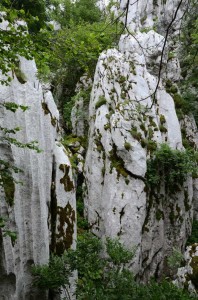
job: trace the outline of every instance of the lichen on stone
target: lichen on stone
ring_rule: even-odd
[[[66,192],[69,192],[73,190],[74,188],[73,182],[70,178],[69,172],[70,170],[70,166],[69,166],[65,164],[61,164],[59,167],[59,168],[64,174],[64,176],[60,179],[60,183],[64,185],[64,188]]]
[[[64,207],[57,206],[57,224],[56,243],[56,253],[59,255],[63,254],[65,250],[70,249],[73,243],[74,228],[76,216],[75,215],[75,211],[72,207],[70,203],[68,202],[66,206]]]

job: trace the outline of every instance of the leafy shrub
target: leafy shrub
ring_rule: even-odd
[[[100,239],[89,233],[86,233],[78,237],[77,248],[75,251],[70,251],[64,254],[62,257],[52,256],[48,265],[34,267],[32,272],[35,277],[34,284],[38,287],[44,289],[51,289],[59,292],[63,288],[67,288],[72,271],[77,269],[78,271],[77,292],[76,290],[77,299],[114,299],[114,295],[118,293],[120,296],[124,289],[129,289],[129,278],[132,282],[133,277],[132,273],[128,271],[124,268],[124,264],[128,262],[134,255],[134,251],[132,252],[124,248],[118,240],[112,240],[108,239],[106,243],[108,257],[101,256],[104,249]],[[119,286],[122,281],[123,287]]]
[[[61,289],[64,289],[66,292],[69,285],[69,279],[72,273],[69,267],[68,266],[68,257],[66,253],[64,253],[61,257],[54,255],[51,256],[49,264],[44,265],[40,266],[36,266],[32,267],[32,273],[34,276],[34,285],[43,290],[47,290],[48,289],[54,292],[59,293],[61,292]]]
[[[51,288],[59,289],[67,286],[69,277],[71,271],[77,269],[78,273],[77,289],[76,294],[78,300],[102,300],[157,300],[161,299],[166,300],[174,299],[181,300],[192,300],[196,298],[179,289],[171,283],[165,280],[160,283],[157,283],[153,280],[147,285],[140,284],[135,282],[133,274],[124,265],[133,258],[135,250],[132,251],[125,249],[117,239],[113,240],[107,238],[106,245],[107,256],[102,255],[104,248],[100,239],[89,233],[87,233],[79,237],[77,244],[77,249],[74,251],[70,251],[62,257],[58,257],[52,256],[50,262],[49,266],[43,266],[34,268],[32,273],[36,276],[35,280],[35,284],[42,289]],[[65,299],[69,300],[69,297]]]
[[[195,243],[198,243],[198,220],[194,220],[192,226],[192,231],[190,236],[187,241],[187,245],[191,245]]]
[[[122,244],[120,243],[118,239],[113,239],[107,238],[106,243],[106,250],[110,258],[110,259],[113,263],[115,265],[125,264],[131,260],[132,260],[135,254],[135,247],[133,250],[129,251],[128,249],[124,248]]]
[[[147,171],[146,176],[147,180],[147,184],[151,189],[159,186],[161,182],[165,182],[165,187],[171,191],[174,192],[175,187],[182,185],[187,178],[188,174],[193,172],[197,173],[197,166],[196,162],[195,155],[192,151],[187,150],[183,151],[175,150],[171,149],[168,144],[161,144],[160,148],[159,148],[153,153],[153,157],[147,161]]]
[[[195,116],[196,122],[198,125],[198,108],[197,104],[198,96],[198,83],[197,85],[198,69],[197,67],[198,59],[197,43],[198,39],[198,20],[197,16],[198,2],[193,0],[190,4],[188,11],[188,14],[186,14],[183,21],[183,25],[181,37],[180,52],[181,72],[183,79],[180,83],[180,89],[183,97],[189,110],[189,112]]]
[[[181,251],[178,250],[174,248],[173,249],[172,255],[168,257],[167,262],[168,262],[168,266],[173,269],[175,268],[179,268],[180,267],[182,262],[184,258],[181,252]]]
[[[145,300],[168,300],[172,299],[176,300],[193,300],[197,299],[197,297],[189,294],[181,289],[179,289],[170,282],[166,281],[168,280],[163,280],[162,282],[158,283],[153,280],[147,285],[136,285],[137,291],[136,289],[135,295],[127,299],[134,300],[140,300],[138,299]]]

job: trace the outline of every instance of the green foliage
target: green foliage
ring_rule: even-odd
[[[141,132],[138,132],[136,127],[133,127],[130,132],[134,139],[138,140],[136,141],[141,141],[142,137],[142,136]]]
[[[192,272],[193,273],[189,274],[190,281],[191,280],[195,287],[197,291],[198,287],[198,256],[193,256],[191,261],[190,265],[192,268]]]
[[[181,252],[182,251],[180,251],[177,249],[173,248],[173,250],[172,255],[167,258],[167,262],[169,267],[173,269],[179,268],[180,267],[182,262],[184,258]]]
[[[33,52],[32,49],[33,47],[31,39],[29,37],[26,26],[22,25],[15,26],[15,25],[14,21],[13,23],[9,23],[6,30],[0,30],[0,41],[1,39],[0,48],[1,55],[0,58],[0,69],[2,73],[2,74],[6,76],[0,80],[0,83],[8,85],[11,82],[12,78],[10,74],[9,73],[10,71],[15,69],[15,68],[18,63],[18,57],[21,56],[31,60]]]
[[[187,245],[191,245],[195,243],[198,243],[198,220],[194,220],[192,226],[192,231],[190,236],[187,241],[186,245],[189,246]]]
[[[61,257],[54,255],[50,256],[50,260],[49,264],[44,265],[40,266],[34,266],[32,269],[32,273],[34,276],[34,285],[42,289],[51,289],[57,291],[59,293],[61,288],[65,288],[69,283],[69,276],[71,276],[71,272],[67,266],[68,261],[68,257],[66,253],[64,253]]]
[[[158,283],[153,280],[147,285],[136,285],[137,290],[136,291],[135,295],[127,299],[134,300],[140,300],[138,299],[145,300],[168,300],[172,299],[176,300],[186,300],[197,299],[197,297],[189,294],[181,289],[179,289],[170,282],[166,281],[168,280],[163,280],[162,282]]]
[[[198,7],[198,1],[191,0],[189,3],[188,13],[185,16],[183,22],[181,39],[180,52],[181,69],[183,78],[180,83],[180,89],[182,93],[183,98],[186,102],[186,106],[188,106],[188,112],[192,113],[195,117],[196,122],[198,125],[198,107],[197,103],[198,97],[197,98],[198,92],[198,86],[197,82],[198,72],[198,23],[197,13]]]
[[[132,251],[127,250],[129,249],[124,248],[122,244],[119,241],[119,239],[115,239],[113,240],[109,238],[107,238],[106,243],[106,251],[110,258],[110,262],[111,260],[115,266],[118,265],[118,266],[121,264],[125,264],[130,261],[134,257],[135,253],[135,249]]]
[[[127,169],[125,167],[123,159],[119,156],[118,156],[117,152],[117,148],[115,144],[113,144],[112,149],[113,150],[109,151],[109,159],[111,162],[110,169],[110,173],[112,172],[113,168],[115,168],[117,173],[117,179],[119,179],[120,175],[121,175],[126,178],[127,178],[128,174],[129,176]]]
[[[109,17],[104,15],[98,7],[96,0],[79,0],[74,2],[67,0],[54,0],[48,1],[48,7],[44,0],[27,1],[23,0],[16,1],[4,0],[0,2],[0,10],[5,12],[4,19],[10,21],[6,30],[0,30],[0,50],[1,54],[0,61],[0,69],[5,76],[0,83],[9,84],[15,72],[18,79],[21,83],[25,83],[26,80],[18,67],[18,57],[22,56],[28,59],[35,58],[39,72],[39,77],[43,80],[51,81],[54,87],[54,91],[61,86],[63,91],[59,99],[60,109],[66,119],[66,131],[71,131],[70,115],[72,107],[74,103],[72,99],[75,93],[76,84],[82,75],[86,72],[89,76],[93,76],[96,64],[99,56],[102,51],[113,46],[118,42],[120,26],[115,22],[109,22]],[[61,27],[58,31],[54,30],[52,25],[46,23],[47,20],[57,20]],[[23,23],[18,23],[18,20],[25,20],[27,24]],[[49,5],[53,5],[55,9],[49,9]],[[0,20],[4,20],[1,16]]]
[[[131,144],[129,142],[125,142],[124,145],[125,149],[128,151],[132,148]]]
[[[9,236],[11,239],[12,244],[14,244],[17,238],[17,236],[16,232],[11,231],[6,229],[7,225],[6,227],[6,223],[8,222],[8,219],[6,219],[0,216],[0,229],[3,234],[4,238],[5,236]]]
[[[60,30],[49,32],[47,38],[47,47],[44,52],[45,54],[45,69],[39,67],[41,78],[49,80],[50,75],[53,86],[55,86],[55,90],[61,86],[63,91],[60,97],[58,98],[60,109],[63,112],[66,123],[65,129],[68,133],[71,132],[71,125],[69,118],[74,101],[72,98],[75,94],[75,87],[80,78],[83,74],[87,73],[89,77],[93,78],[95,68],[99,55],[104,50],[113,47],[117,44],[119,37],[118,31],[122,27],[115,22],[109,22],[108,16],[104,16],[98,7],[95,0],[80,0],[73,2],[68,0],[64,1],[59,1],[55,0],[51,2],[55,5],[55,10],[51,12],[55,18],[61,26]],[[60,9],[60,2],[64,9]]]
[[[115,299],[115,294],[118,299],[122,299],[122,295],[126,294],[130,291],[129,284],[133,279],[132,273],[126,270],[123,266],[134,256],[134,252],[130,252],[123,247],[118,240],[112,240],[108,239],[106,244],[108,256],[108,258],[103,257],[102,253],[104,250],[100,239],[89,233],[87,233],[80,236],[77,243],[77,248],[75,251],[71,250],[63,255],[63,257],[58,257],[52,256],[49,265],[33,268],[33,274],[35,276],[35,285],[41,288],[48,289],[46,288],[54,289],[57,291],[68,286],[68,279],[72,271],[77,269],[78,271],[77,292],[76,290],[77,299]]]
[[[106,24],[104,21],[92,24],[84,22],[77,24],[75,24],[72,19],[68,27],[64,27],[57,32],[52,32],[52,35],[49,41],[50,43],[50,47],[48,55],[49,59],[48,64],[52,72],[55,72],[54,80],[60,80],[59,74],[64,75],[60,70],[64,70],[65,75],[63,79],[70,81],[75,80],[72,85],[76,84],[76,83],[80,76],[86,72],[92,76],[94,72],[96,63],[98,59],[99,55],[103,50],[107,49],[112,46],[116,39],[115,28],[114,26],[109,26],[105,30]],[[103,32],[104,28],[105,32]],[[72,76],[72,72],[74,73]]]
[[[97,109],[103,105],[104,105],[108,102],[107,101],[104,96],[100,96],[98,101],[97,101],[95,105],[95,109]]]
[[[168,58],[169,60],[173,58],[175,58],[175,53],[173,52],[169,52],[168,54]]]
[[[133,274],[125,267],[126,263],[134,257],[134,250],[130,251],[124,248],[118,240],[113,240],[107,239],[106,246],[107,255],[104,256],[104,249],[100,240],[91,234],[87,233],[79,237],[77,244],[77,249],[65,253],[63,257],[52,257],[49,265],[34,268],[33,274],[36,276],[35,283],[38,287],[46,289],[54,287],[57,291],[68,286],[68,280],[71,271],[77,269],[78,271],[77,289],[76,294],[78,300],[132,300],[157,300],[161,299],[166,300],[174,299],[181,300],[188,300],[196,298],[179,289],[171,283],[165,280],[160,283],[156,283],[154,280],[146,285],[140,284],[135,282]],[[69,268],[66,272],[65,268]]]
[[[84,111],[87,110],[88,110],[88,108],[90,97],[90,93],[91,93],[90,89],[86,89],[88,90],[81,91],[76,95],[70,98],[63,106],[63,115],[66,125],[66,127],[69,132],[72,131],[71,114],[72,109],[77,101],[81,99],[82,97],[83,101],[83,111],[81,111],[81,112],[83,116]],[[86,123],[86,120],[85,121]]]
[[[3,102],[5,103],[0,103],[0,106],[4,107],[5,109],[10,111],[15,112],[20,108],[22,111],[26,111],[28,108],[28,107],[23,105],[19,105],[13,102]]]
[[[77,185],[76,194],[77,212],[77,228],[79,233],[89,229],[89,225],[88,221],[84,216],[84,195],[83,184],[84,180],[83,176],[79,174],[78,176]]]
[[[19,0],[15,1],[11,0],[2,0],[1,3],[2,8],[8,13],[9,13],[9,21],[12,21],[14,16],[22,14],[23,19],[27,22],[29,31],[32,32],[37,32],[41,29],[40,28],[44,26],[47,19],[46,6],[46,1],[44,0]]]
[[[0,83],[8,85],[11,81],[14,74],[19,75],[17,79],[21,80],[22,73],[18,67],[19,60],[19,56],[25,57],[26,59],[30,60],[34,58],[39,62],[39,66],[45,69],[46,62],[48,56],[45,50],[48,43],[50,28],[45,22],[46,20],[46,6],[44,0],[29,1],[23,0],[16,1],[8,0],[3,0],[0,4],[0,22],[8,21],[6,28],[0,29],[0,50],[1,54],[0,59],[0,70],[5,77],[1,79]],[[21,83],[26,83],[22,75],[22,79]]]
[[[152,158],[147,161],[147,171],[146,175],[148,187],[153,188],[160,185],[161,181],[165,183],[165,188],[174,193],[175,187],[182,185],[187,178],[188,174],[193,172],[197,173],[197,166],[195,154],[194,152],[188,150],[184,151],[174,150],[170,148],[168,144],[161,144],[160,148],[157,149],[153,154]]]
[[[81,22],[92,23],[90,24],[101,21],[102,17],[102,13],[97,5],[97,1],[95,0],[78,0],[74,2],[72,2],[69,0],[52,0],[50,3],[54,5],[54,9],[51,13],[51,19],[55,20],[60,23],[63,27],[68,26],[71,20],[76,24],[83,23]],[[60,6],[61,3],[61,8]]]

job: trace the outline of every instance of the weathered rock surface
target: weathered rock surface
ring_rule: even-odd
[[[39,154],[36,151],[18,147],[14,145],[9,146],[6,142],[1,142],[0,147],[0,151],[1,159],[8,161],[23,171],[17,174],[13,174],[15,180],[19,182],[12,191],[13,205],[8,203],[5,196],[5,190],[1,188],[0,215],[5,218],[8,218],[6,229],[17,233],[17,238],[14,243],[9,236],[4,237],[2,231],[0,233],[0,298],[12,300],[33,299],[46,299],[47,296],[45,292],[36,291],[32,286],[32,279],[30,270],[32,264],[43,264],[48,262],[50,249],[56,252],[63,252],[66,248],[75,246],[76,233],[75,190],[70,163],[65,149],[56,141],[58,138],[58,122],[59,114],[50,91],[43,88],[36,77],[36,64],[32,61],[28,61],[22,58],[20,61],[20,69],[25,79],[22,85],[15,75],[10,86],[0,86],[0,98],[1,102],[13,102],[19,105],[29,106],[28,110],[24,112],[19,108],[15,113],[1,108],[0,115],[0,126],[11,129],[17,127],[22,129],[12,137],[23,143],[28,143],[32,141],[38,141],[38,147],[43,151]]]
[[[176,276],[176,280],[174,282],[178,287],[187,289],[189,292],[194,293],[196,294],[198,290],[198,284],[197,280],[198,276],[198,245],[196,242],[194,245],[188,246],[185,252],[184,257],[184,267],[179,268]]]
[[[146,280],[151,276],[161,276],[162,272],[168,271],[166,267],[166,257],[171,254],[173,246],[184,250],[186,240],[191,231],[191,227],[193,215],[193,207],[197,201],[196,195],[193,191],[193,181],[190,176],[179,191],[171,195],[167,195],[162,182],[157,195],[149,196],[146,189],[145,178],[147,167],[147,160],[159,144],[168,143],[172,149],[183,150],[181,128],[176,113],[173,98],[165,89],[166,81],[174,78],[174,82],[178,81],[180,74],[179,62],[176,58],[168,59],[169,44],[166,45],[162,63],[162,67],[168,62],[166,69],[162,70],[158,88],[156,92],[161,55],[163,48],[164,37],[150,28],[147,32],[141,32],[139,22],[141,12],[146,14],[145,24],[150,23],[155,13],[151,1],[139,1],[135,5],[131,4],[128,16],[128,21],[130,28],[136,31],[135,38],[131,35],[123,35],[120,41],[119,50],[113,49],[103,52],[98,60],[91,97],[89,114],[90,122],[89,143],[85,165],[85,173],[87,189],[87,195],[85,201],[85,210],[93,231],[100,236],[119,237],[126,247],[137,246],[136,256],[131,265],[134,272],[139,274],[140,278]],[[165,6],[158,2],[158,9],[163,11],[164,15],[176,9],[176,2],[169,0]],[[122,1],[121,6],[125,6],[126,2]]]
[[[74,135],[79,136],[86,136],[89,127],[88,120],[89,116],[88,109],[90,97],[90,92],[92,85],[92,80],[87,75],[83,75],[80,79],[76,87],[76,93],[74,105],[71,112],[72,132]]]

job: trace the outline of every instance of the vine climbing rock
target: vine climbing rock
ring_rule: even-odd
[[[44,264],[48,262],[50,251],[61,253],[70,247],[75,247],[76,233],[76,218],[75,185],[67,152],[59,141],[59,126],[58,122],[59,114],[51,93],[46,87],[42,87],[36,76],[36,64],[21,57],[19,66],[20,72],[27,79],[21,83],[15,74],[9,86],[0,86],[0,102],[12,102],[29,108],[24,112],[19,108],[15,113],[2,107],[0,111],[0,126],[9,129],[19,127],[20,131],[11,136],[22,143],[28,143],[36,140],[41,153],[25,148],[20,148],[13,144],[0,143],[0,157],[23,171],[12,175],[15,181],[13,193],[13,204],[8,203],[6,198],[5,187],[1,189],[0,216],[7,219],[6,227],[0,231],[0,298],[10,300],[47,299],[47,292],[36,290],[32,285],[31,266]],[[5,230],[16,233],[16,240],[11,239],[10,236],[4,236]]]
[[[129,248],[136,246],[136,255],[130,265],[132,269],[141,279],[146,281],[151,276],[160,277],[163,273],[168,274],[169,270],[167,266],[166,258],[172,253],[173,246],[184,250],[186,241],[191,231],[194,206],[197,206],[197,194],[194,190],[193,179],[190,175],[184,183],[172,192],[167,192],[163,179],[153,192],[149,191],[146,180],[147,162],[161,143],[168,143],[172,149],[184,150],[182,142],[181,126],[176,113],[173,94],[167,89],[167,85],[174,86],[180,78],[180,68],[178,58],[169,56],[171,42],[164,43],[164,33],[156,24],[156,28],[147,27],[148,24],[154,24],[154,17],[160,15],[159,24],[166,24],[171,17],[170,10],[174,11],[178,8],[176,1],[166,1],[166,6],[159,1],[156,8],[153,1],[137,1],[134,5],[129,1],[129,10],[126,25],[129,31],[120,38],[119,49],[109,49],[100,55],[97,65],[92,90],[89,110],[90,128],[88,140],[89,141],[85,164],[86,191],[85,204],[85,210],[91,227],[94,233],[101,237],[107,236],[112,238],[119,237],[123,244]],[[121,1],[121,10],[126,6],[126,1]],[[174,36],[177,31],[178,21],[175,26]],[[145,13],[145,17],[141,24],[140,19]],[[162,68],[159,79],[159,68]],[[182,15],[180,10],[178,16]]]

